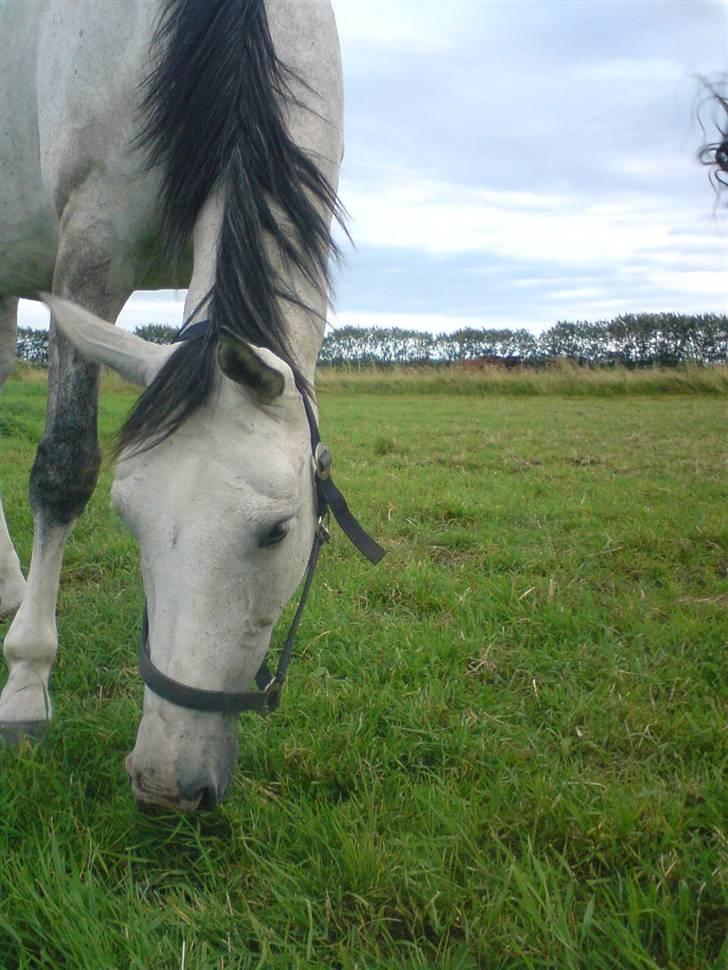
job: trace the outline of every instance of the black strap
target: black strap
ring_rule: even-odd
[[[200,339],[206,335],[208,328],[209,320],[202,320],[193,324],[185,325],[178,332],[174,338],[174,342]]]
[[[331,478],[331,455],[325,448],[325,457],[321,460],[321,440],[317,422],[311,403],[305,391],[300,389],[309,426],[312,450],[316,467],[316,482],[318,494],[319,515],[330,508],[339,526],[352,543],[371,563],[376,564],[384,557],[385,551],[362,527],[349,508],[342,494]]]
[[[143,681],[149,689],[162,698],[178,706],[201,711],[220,713],[241,713],[245,711],[252,711],[262,714],[275,710],[280,700],[280,693],[293,653],[297,631],[308,597],[316,568],[324,534],[320,530],[315,537],[306,571],[301,594],[281,655],[276,673],[272,675],[265,660],[255,676],[258,691],[233,692],[208,690],[189,686],[165,675],[154,664],[150,657],[148,613],[145,603],[142,625],[139,666]]]
[[[238,692],[215,691],[191,687],[164,675],[152,662],[149,650],[147,609],[145,604],[142,626],[139,661],[139,669],[145,685],[154,693],[163,699],[178,706],[199,711],[222,713],[240,713],[245,710],[254,710],[264,714],[267,700],[265,692]]]
[[[292,658],[298,629],[313,581],[321,547],[327,539],[324,526],[320,524],[314,541],[305,576],[300,598],[279,659],[276,675],[272,675],[265,659],[255,677],[258,688],[262,691],[269,691],[273,685],[277,688],[274,705],[268,705],[268,710],[273,710],[278,706],[280,694],[280,688],[283,684]]]
[[[342,494],[330,478],[320,483],[321,491],[337,522],[352,544],[373,564],[377,564],[385,555],[385,551],[361,526],[350,510]]]

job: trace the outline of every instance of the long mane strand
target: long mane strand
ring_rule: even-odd
[[[279,60],[273,45],[263,0],[165,0],[152,42],[154,65],[142,87],[141,126],[135,145],[146,152],[146,167],[163,169],[160,215],[166,258],[176,266],[189,242],[199,213],[213,191],[222,191],[224,203],[214,283],[208,302],[209,329],[204,339],[181,345],[137,403],[118,436],[117,450],[149,447],[168,436],[208,398],[214,383],[214,356],[219,334],[226,330],[250,342],[270,349],[290,365],[302,389],[311,391],[296,364],[282,312],[282,302],[292,303],[317,317],[288,283],[294,270],[317,287],[329,288],[329,259],[339,255],[329,228],[332,216],[343,225],[343,212],[336,194],[312,159],[290,138],[284,118],[285,103],[298,102],[291,93],[292,72]],[[277,273],[270,252],[279,256],[283,271]]]

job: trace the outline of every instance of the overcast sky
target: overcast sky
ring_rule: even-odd
[[[728,213],[717,211],[705,170],[695,161],[702,134],[693,119],[698,75],[713,75],[728,68],[728,2],[720,0],[333,0],[341,37],[346,91],[346,154],[339,193],[352,216],[350,228],[356,245],[338,279],[334,324],[394,325],[446,332],[462,326],[542,329],[559,320],[598,319],[636,311],[727,312]],[[145,322],[181,323],[183,293],[135,294],[119,318],[129,328]],[[39,325],[27,303],[23,323]]]

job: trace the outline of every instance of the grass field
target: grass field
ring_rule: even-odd
[[[233,790],[221,810],[200,817],[142,816],[133,805],[123,765],[140,717],[141,685],[135,667],[142,598],[134,546],[108,506],[109,469],[69,544],[58,611],[61,648],[53,682],[57,718],[42,746],[0,753],[0,967],[56,970],[298,968],[484,970],[543,968],[579,970],[724,968],[727,964],[726,641],[728,637],[728,491],[725,389],[667,386],[611,391],[544,386],[531,393],[504,385],[497,393],[414,387],[393,394],[342,375],[324,375],[321,401],[324,436],[336,457],[337,479],[355,510],[390,551],[376,569],[358,558],[340,534],[325,551],[282,706],[273,718],[242,721],[240,762]],[[32,528],[25,498],[27,474],[43,418],[45,385],[26,376],[9,383],[0,400],[0,478],[7,516],[27,566]],[[130,404],[130,392],[113,384],[102,399],[103,434],[107,440]]]

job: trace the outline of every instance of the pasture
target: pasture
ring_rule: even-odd
[[[584,385],[590,375],[533,376],[539,389],[517,388],[518,375],[491,375],[499,393],[413,384],[398,391],[348,375],[323,375],[322,434],[334,453],[338,483],[364,524],[388,547],[388,557],[375,569],[359,558],[336,528],[322,560],[281,708],[272,718],[244,717],[237,780],[223,808],[199,817],[141,815],[132,802],[123,762],[134,741],[143,695],[136,662],[142,595],[135,546],[108,505],[109,468],[68,546],[59,603],[60,653],[52,680],[57,718],[40,747],[0,751],[0,964],[10,970],[333,968],[357,970],[508,968],[691,970],[726,966],[726,668],[728,553],[725,375],[717,371],[689,385],[627,386],[640,376],[616,375],[617,391]],[[43,422],[46,384],[21,373],[0,397],[0,477],[8,522],[27,568],[32,524],[26,498],[28,471]],[[102,434],[107,441],[131,403],[133,391],[110,381],[102,397]]]

